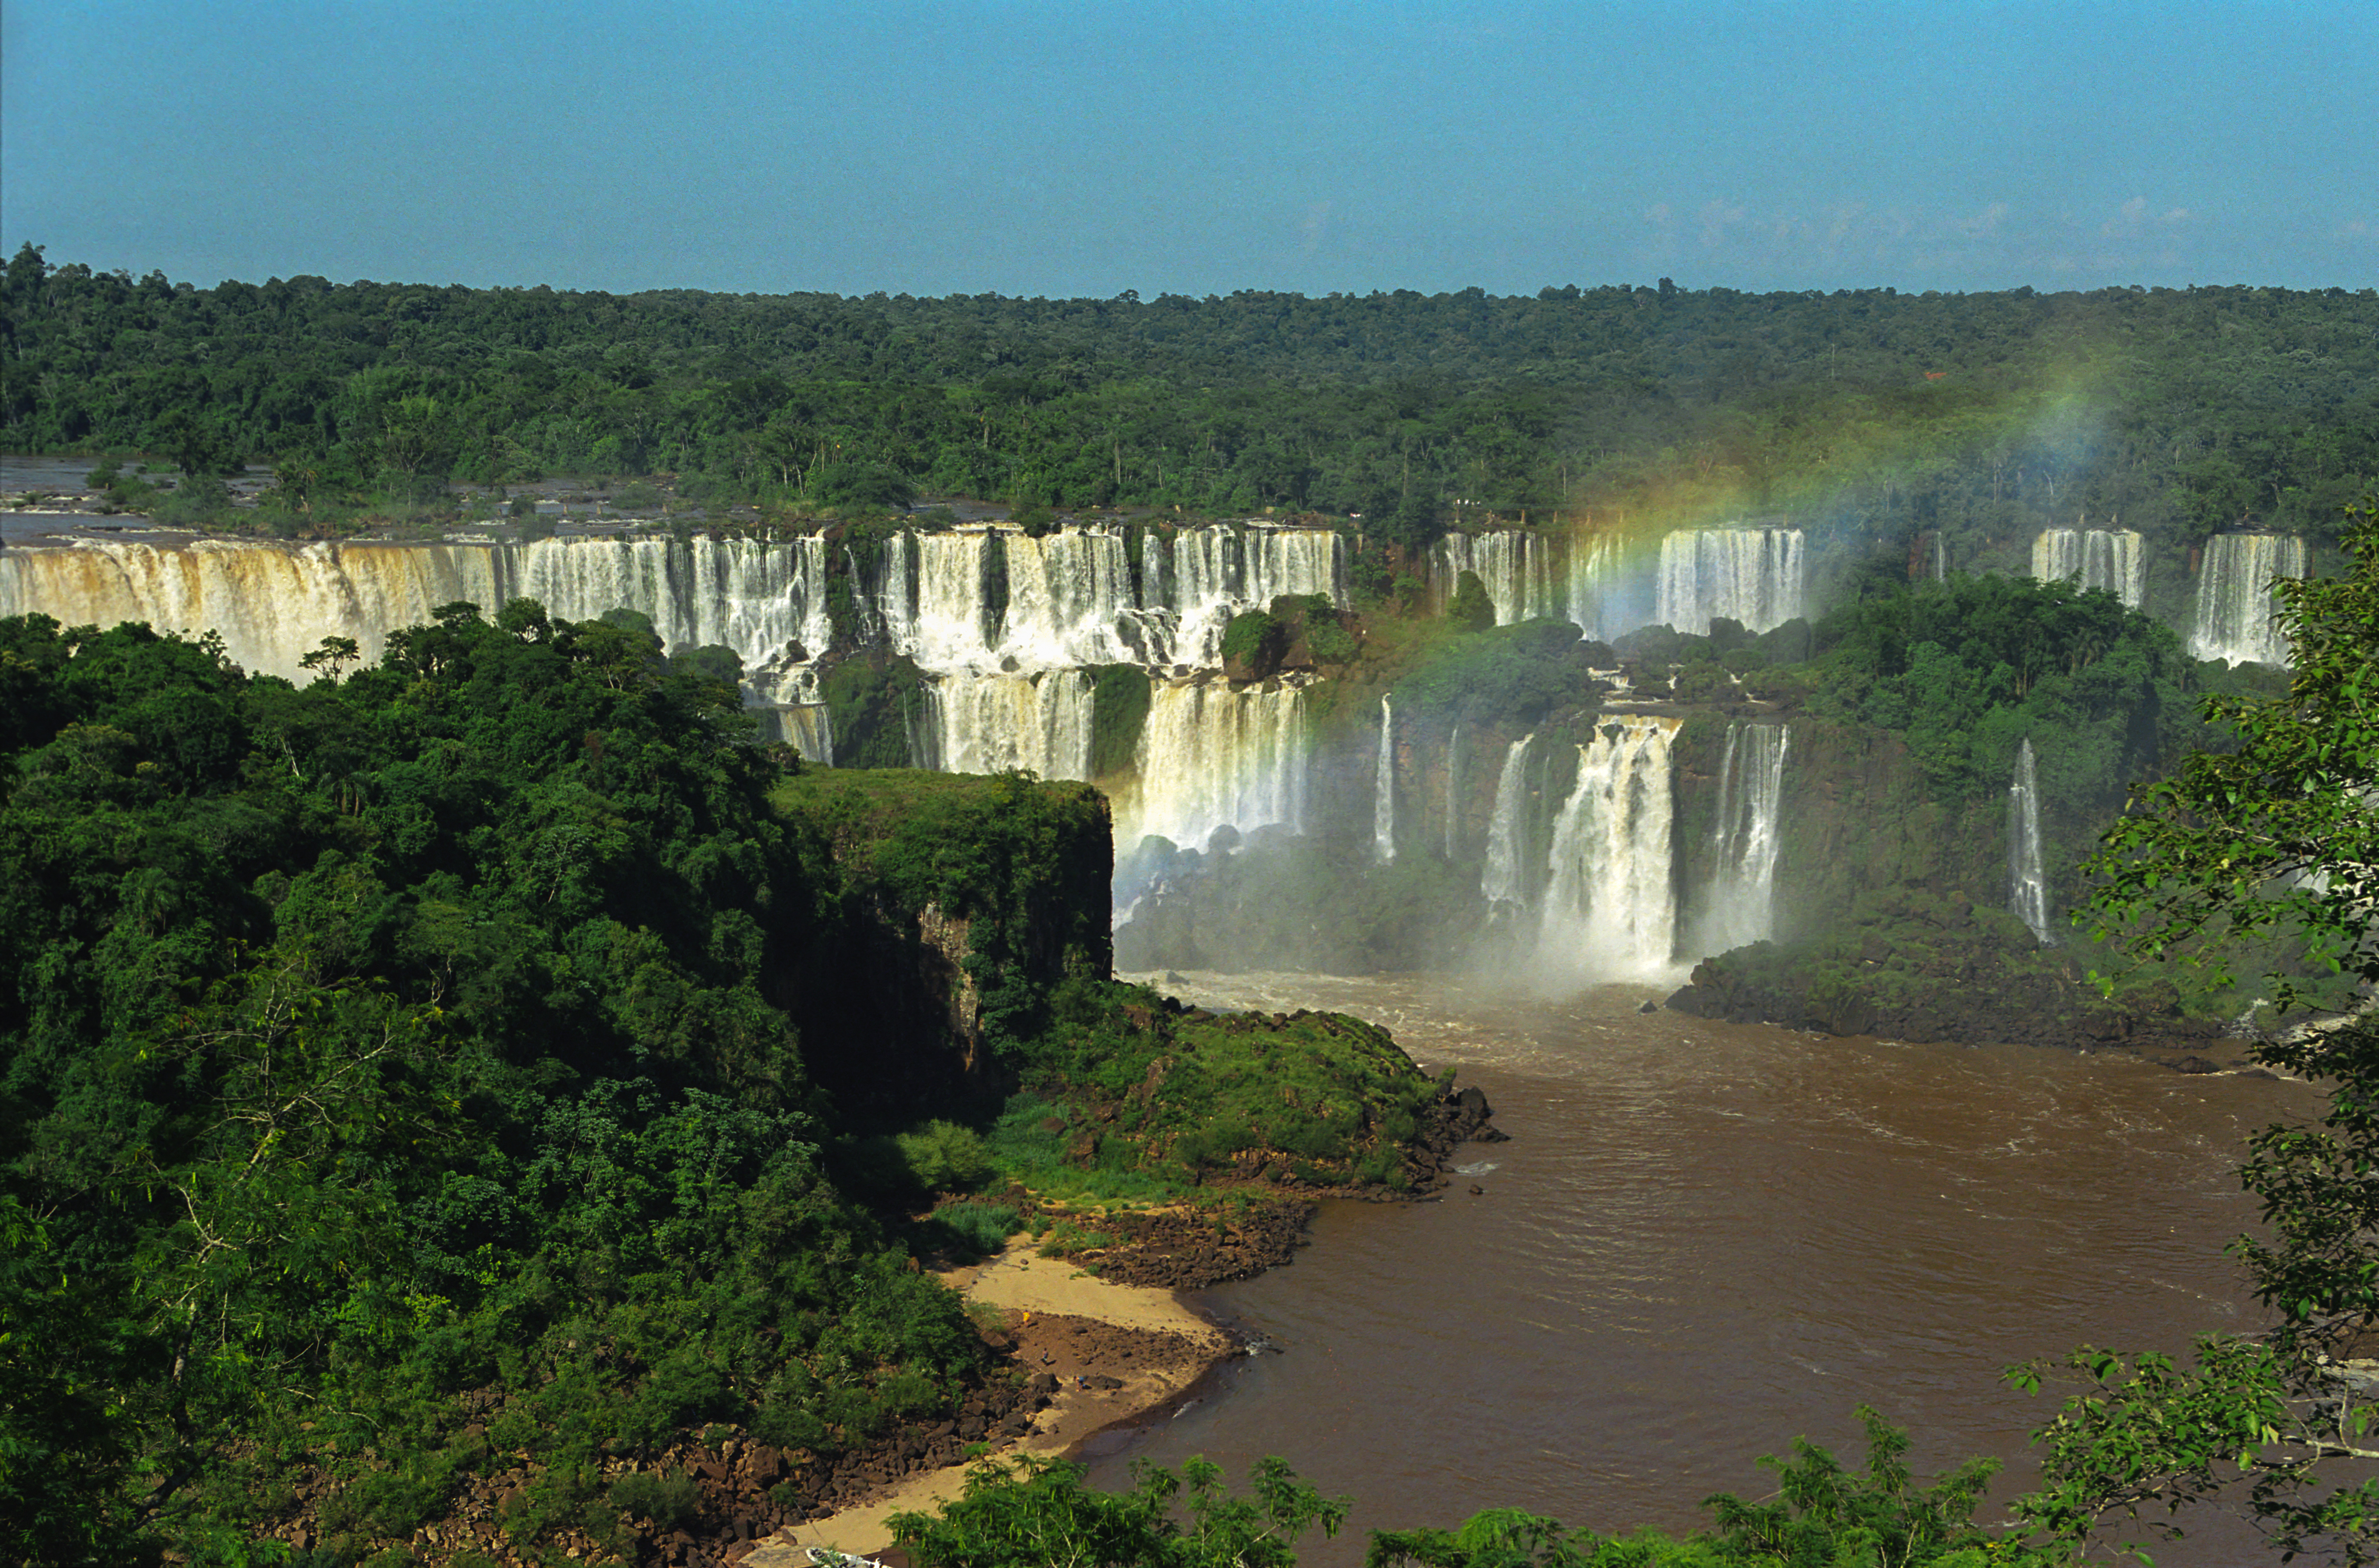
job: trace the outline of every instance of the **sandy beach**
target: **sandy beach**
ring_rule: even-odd
[[[996,1454],[1065,1455],[1094,1434],[1124,1422],[1158,1417],[1213,1368],[1239,1351],[1234,1339],[1193,1312],[1170,1290],[1111,1284],[1085,1272],[1072,1260],[1040,1258],[1031,1238],[1020,1238],[984,1263],[939,1276],[969,1299],[1008,1312],[1018,1339],[1020,1367],[1057,1377],[1060,1392],[1035,1417],[1032,1432],[994,1451]],[[960,1495],[967,1466],[952,1465],[916,1477],[868,1502],[826,1517],[781,1529],[741,1559],[746,1568],[803,1568],[814,1545],[871,1556],[892,1543],[885,1521],[894,1514],[932,1508]],[[1118,1387],[1083,1387],[1082,1379],[1114,1380]]]

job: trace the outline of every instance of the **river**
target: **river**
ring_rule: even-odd
[[[1854,1465],[1865,1453],[1853,1409],[1866,1402],[1913,1432],[1920,1477],[1976,1453],[2011,1462],[1999,1499],[2023,1480],[2026,1434],[2053,1406],[2006,1387],[2002,1367],[2080,1345],[2183,1350],[2193,1333],[2245,1327],[2253,1306],[2222,1245],[2256,1219],[2234,1173],[2248,1131],[2318,1110],[2308,1087],[2249,1076],[2185,1076],[2121,1056],[1828,1038],[1639,1011],[1644,987],[1600,987],[1565,1003],[1528,1002],[1438,981],[1275,975],[1171,977],[1164,987],[1209,1007],[1339,1009],[1384,1022],[1425,1066],[1453,1065],[1489,1094],[1509,1143],[1466,1145],[1456,1158],[1476,1169],[1431,1204],[1325,1204],[1295,1266],[1204,1294],[1205,1308],[1280,1346],[1238,1364],[1206,1399],[1158,1429],[1106,1447],[1093,1466],[1099,1485],[1125,1485],[1129,1460],[1209,1456],[1238,1478],[1255,1457],[1275,1453],[1355,1509],[1346,1535],[1299,1554],[1322,1568],[1357,1563],[1369,1529],[1457,1522],[1482,1506],[1515,1506],[1600,1530],[1697,1526],[1709,1493],[1771,1491],[1752,1461],[1805,1433]],[[2237,1562],[2253,1550],[2239,1528],[2210,1520],[2160,1563]]]

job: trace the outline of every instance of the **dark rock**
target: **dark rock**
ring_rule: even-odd
[[[1657,1013],[1660,1009],[1660,1003],[1655,1000],[1647,1000],[1638,1008],[1639,1014],[1648,1015]]]
[[[1484,1195],[1484,1188],[1478,1184],[1472,1184],[1468,1189],[1470,1195],[1480,1196]]]

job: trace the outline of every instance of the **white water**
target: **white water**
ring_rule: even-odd
[[[1152,609],[1161,605],[1173,611],[1168,639],[1154,662],[1198,669],[1220,669],[1221,640],[1232,616],[1247,609],[1266,608],[1275,597],[1325,595],[1338,607],[1347,602],[1343,542],[1334,531],[1214,525],[1179,529],[1169,547],[1162,537],[1152,535],[1143,541],[1143,597]],[[1160,578],[1171,592],[1159,597]]]
[[[1631,593],[1621,540],[1607,533],[1580,531],[1570,541],[1566,605],[1569,619],[1579,626],[1586,638],[1607,641],[1648,623],[1648,612],[1639,573]]]
[[[2027,737],[2020,745],[2010,791],[2009,813],[2010,908],[2045,946],[2050,939],[2049,916],[2042,861],[2035,753]]]
[[[1045,778],[1084,780],[1091,771],[1092,687],[1089,676],[1078,669],[1053,669],[1026,674],[955,672],[939,676],[929,684],[934,716],[935,754],[930,765],[941,771],[981,774],[1024,768]]]
[[[2132,530],[2047,529],[2036,536],[2032,553],[2032,576],[2043,582],[2072,580],[2084,589],[2101,589],[2114,593],[2128,608],[2138,609],[2144,599],[2145,562],[2143,536]]]
[[[1115,796],[1116,844],[1120,858],[1151,834],[1188,848],[1202,848],[1216,827],[1228,825],[1244,833],[1274,824],[1299,832],[1305,826],[1307,775],[1302,691],[1295,685],[1234,687],[1220,680],[1196,679],[1156,683],[1135,757],[1134,778],[1122,783]]]
[[[1710,844],[1712,874],[1693,944],[1697,958],[1768,939],[1773,933],[1773,890],[1780,839],[1781,786],[1790,734],[1786,725],[1729,725],[1720,772],[1720,790]]]
[[[1523,814],[1527,797],[1526,779],[1527,758],[1534,739],[1533,733],[1511,744],[1499,774],[1479,890],[1491,910],[1506,906],[1525,907],[1529,891],[1521,875]]]
[[[1458,718],[1449,737],[1444,792],[1443,854],[1449,863],[1457,859],[1462,791],[1462,732]]]
[[[2205,543],[2198,584],[2195,629],[2191,639],[2191,652],[2196,658],[2285,665],[2290,660],[2286,639],[2274,621],[2271,585],[2276,577],[2304,577],[2308,567],[2305,542],[2297,536],[2220,534],[2210,537]]]
[[[1729,618],[1755,633],[1767,631],[1804,614],[1805,563],[1804,535],[1800,529],[1680,529],[1662,539],[1655,620],[1681,633],[1707,634],[1713,618]]]
[[[511,598],[531,597],[562,620],[586,621],[621,607],[646,613],[668,647],[722,645],[734,649],[750,671],[783,669],[791,645],[814,658],[827,642],[824,540],[812,537],[779,544],[743,540],[553,539],[510,546],[318,544],[299,548],[205,539],[169,549],[132,540],[84,540],[71,547],[0,553],[0,616],[42,611],[71,624],[145,621],[166,632],[218,632],[231,658],[250,671],[309,681],[299,661],[328,636],[354,637],[367,659],[378,659],[392,631],[429,621],[439,605],[467,600],[491,615]]]
[[[1462,572],[1476,572],[1494,608],[1496,625],[1505,625],[1539,618],[1576,619],[1569,613],[1566,576],[1556,560],[1556,541],[1535,533],[1518,530],[1497,530],[1476,535],[1450,532],[1432,549],[1434,597],[1438,612],[1443,615],[1451,605]]]
[[[1381,699],[1381,726],[1375,767],[1373,847],[1375,860],[1384,863],[1395,858],[1395,746],[1393,712],[1389,696],[1384,693]]]
[[[1581,751],[1576,786],[1555,823],[1537,955],[1539,975],[1547,982],[1569,984],[1628,978],[1666,978],[1672,971],[1676,932],[1676,903],[1673,877],[1673,784],[1671,749],[1680,720],[1630,715],[1607,720]]]

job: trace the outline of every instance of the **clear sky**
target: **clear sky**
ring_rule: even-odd
[[[1537,288],[1673,277],[1683,287],[1971,289],[2244,283],[2362,288],[2379,278],[2379,1],[1908,0],[1904,3],[1119,4],[530,0],[4,0],[0,22],[0,246],[44,245],[49,259],[200,283],[296,274],[480,284],[1063,296]]]

